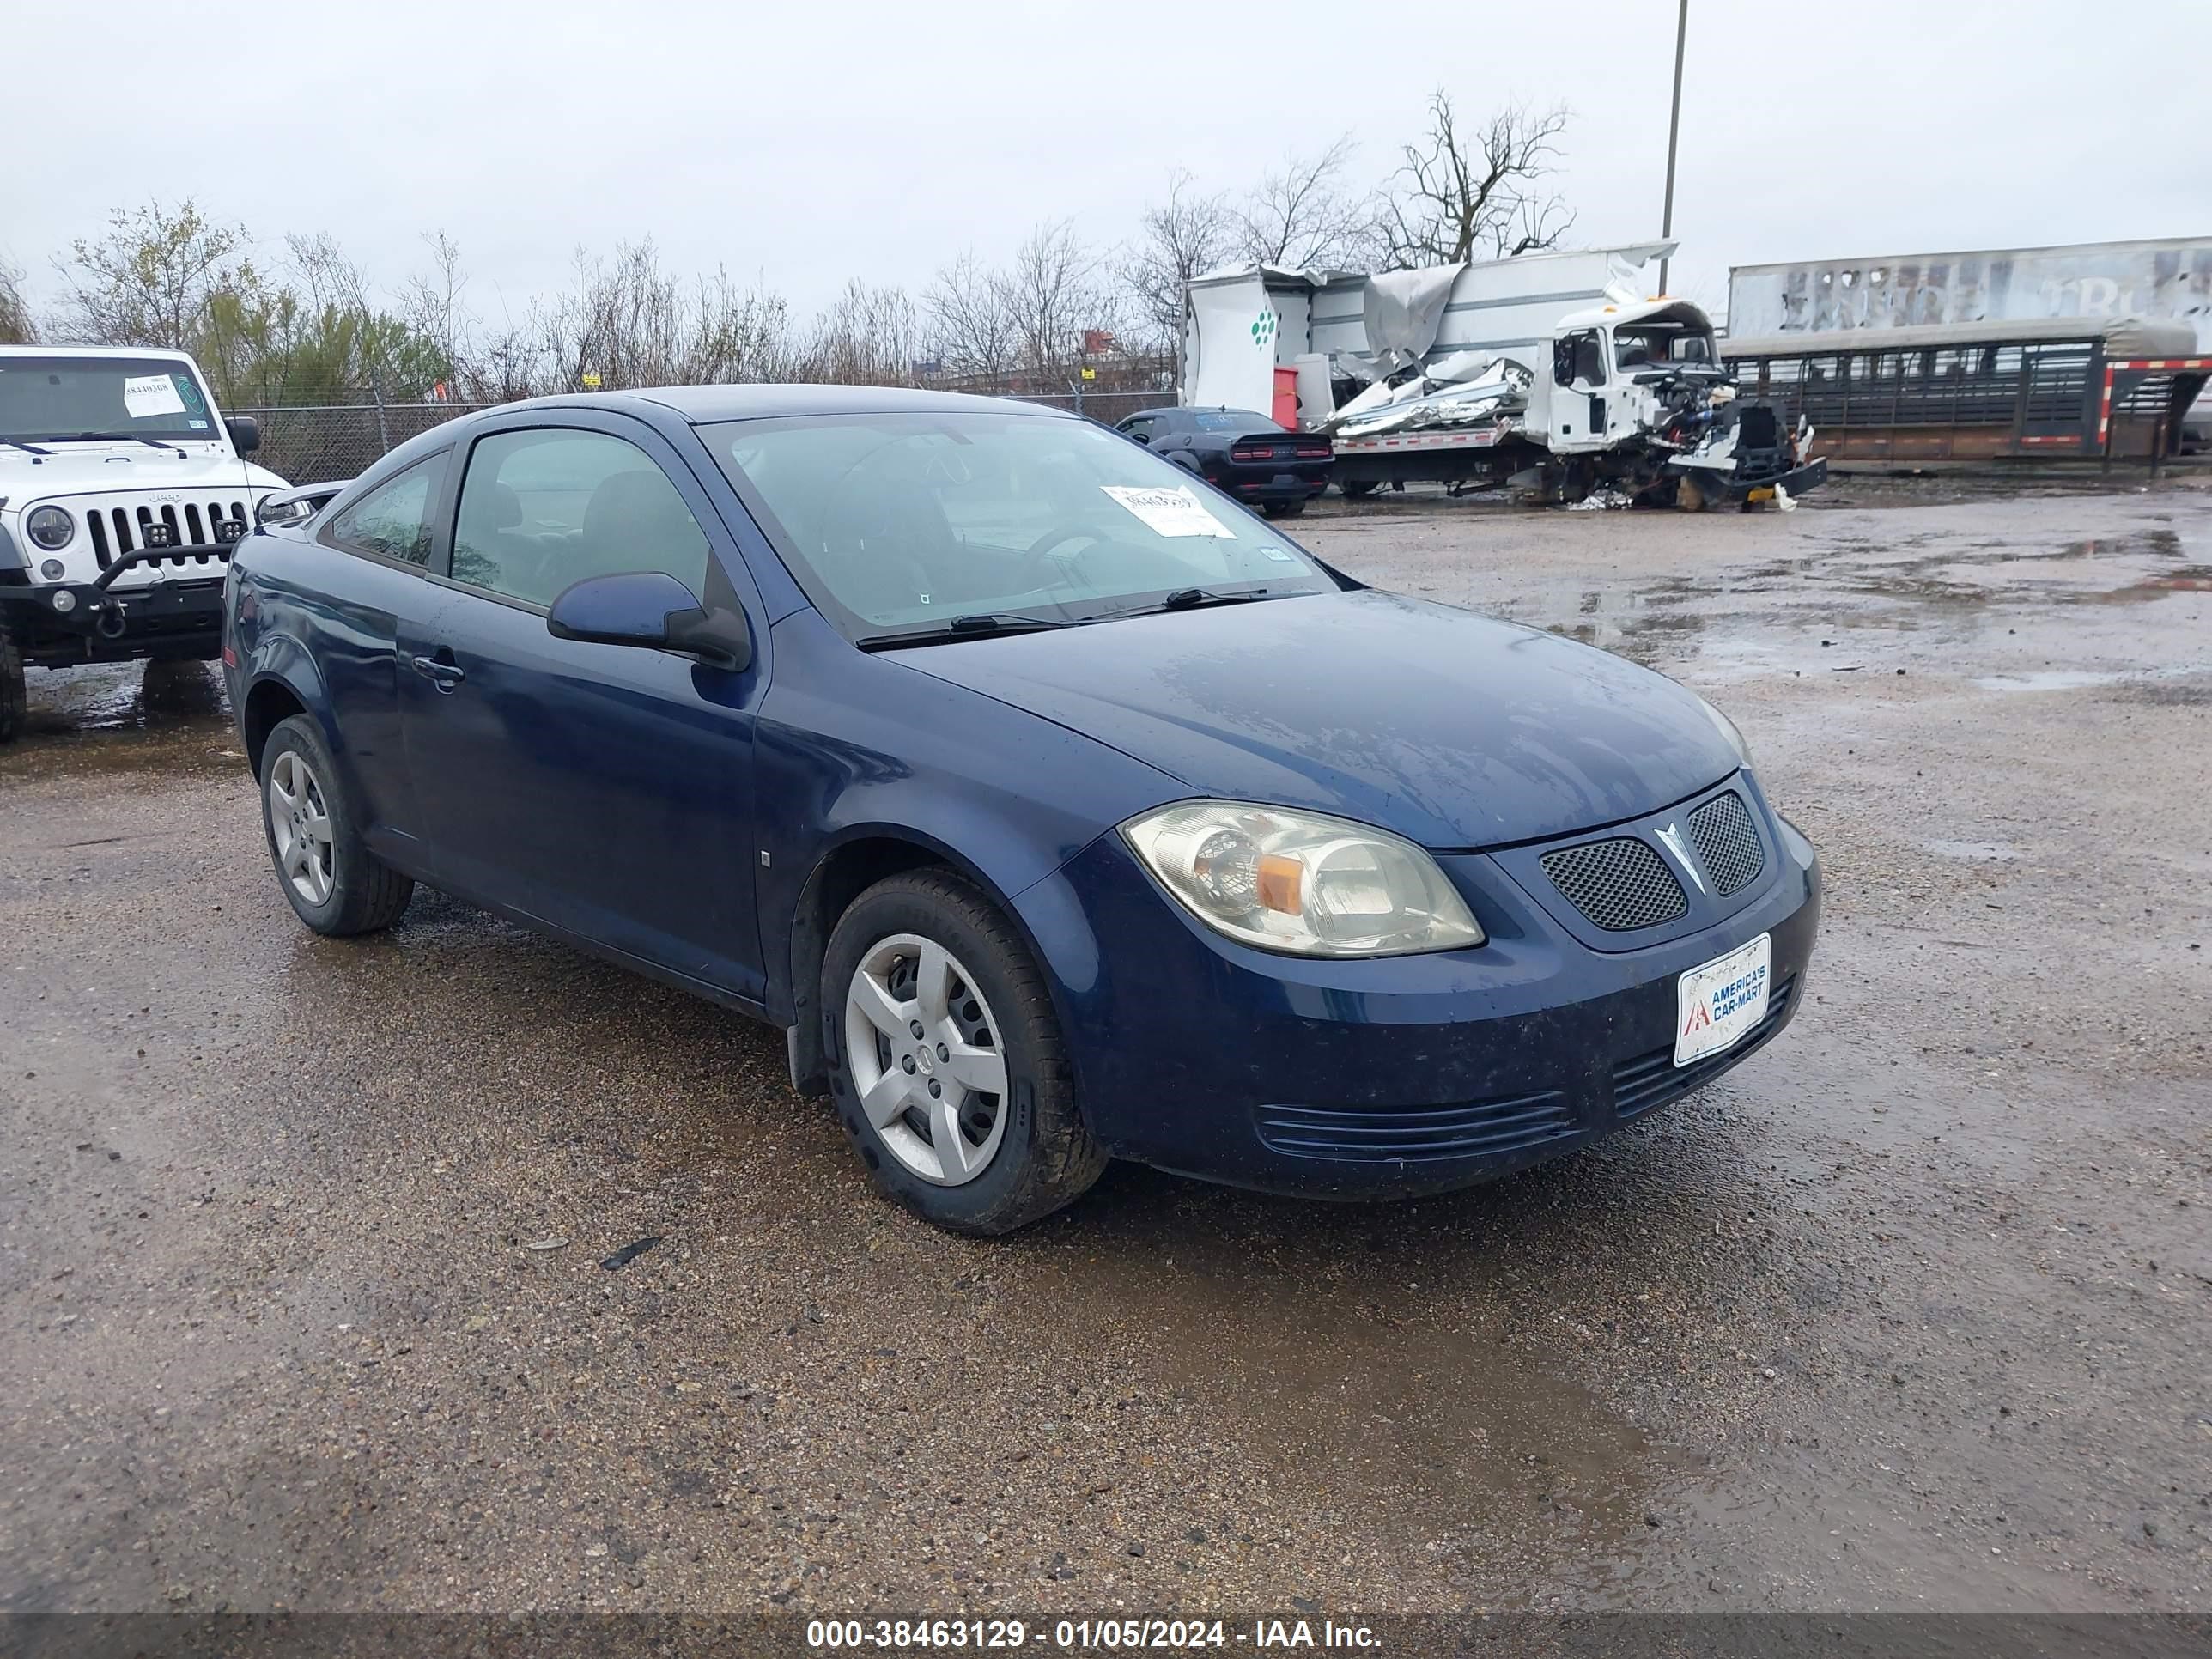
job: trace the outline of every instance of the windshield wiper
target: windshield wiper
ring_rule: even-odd
[[[52,452],[37,447],[23,441],[9,438],[0,438],[0,442],[17,448],[37,456],[46,457],[51,455]]]
[[[1010,634],[1048,630],[1076,625],[1075,621],[1048,618],[1012,612],[982,612],[957,615],[943,624],[901,633],[865,636],[854,641],[859,649],[872,651],[915,645],[949,642],[984,634]]]
[[[136,441],[159,449],[171,451],[181,454],[185,453],[178,447],[137,434],[114,434],[94,432],[85,432],[75,434],[74,441]]]
[[[1176,611],[1206,606],[1236,604],[1273,598],[1270,589],[1264,587],[1252,588],[1233,592],[1219,593],[1203,588],[1193,586],[1177,590],[1168,594],[1157,603],[1106,613],[1112,618]]]

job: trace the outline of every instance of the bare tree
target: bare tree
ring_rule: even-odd
[[[1020,354],[1021,339],[1002,276],[985,269],[970,251],[938,272],[922,299],[932,353],[952,374],[1001,380],[1013,370]]]
[[[172,210],[156,200],[133,211],[113,210],[106,234],[96,240],[74,241],[69,256],[53,262],[70,290],[65,325],[73,335],[100,343],[188,348],[215,293],[239,283],[246,272],[244,231],[216,224],[188,198]]]
[[[1510,106],[1468,131],[1462,130],[1450,94],[1440,87],[1429,98],[1430,129],[1422,141],[1403,146],[1404,161],[1385,193],[1383,230],[1389,265],[1396,268],[1464,262],[1484,254],[1500,259],[1557,246],[1576,218],[1561,197],[1541,188],[1559,153],[1557,143],[1570,118],[1563,106],[1534,112],[1524,106]]]
[[[1012,319],[1019,347],[1021,369],[1053,386],[1073,380],[1086,330],[1110,329],[1117,319],[1112,301],[1095,278],[1097,262],[1066,220],[1037,225],[1018,252],[1011,268],[995,278],[1001,301]]]
[[[22,271],[11,263],[0,258],[0,344],[25,344],[33,343],[37,331],[22,287]]]
[[[1181,379],[1188,284],[1192,278],[1227,261],[1233,254],[1237,228],[1224,196],[1196,192],[1191,173],[1179,168],[1170,174],[1166,201],[1145,211],[1135,241],[1121,254],[1117,275],[1131,300],[1148,348],[1171,352]]]
[[[1348,133],[1316,155],[1288,156],[1279,169],[1266,176],[1232,210],[1235,252],[1246,261],[1293,269],[1356,269],[1370,262],[1376,245],[1375,203],[1369,198],[1347,191],[1343,179],[1356,145]]]

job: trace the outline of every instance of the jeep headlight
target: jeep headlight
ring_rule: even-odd
[[[1291,955],[1334,957],[1375,957],[1467,948],[1485,943],[1485,934],[1430,854],[1389,831],[1323,815],[1241,802],[1182,802],[1136,817],[1121,826],[1126,841],[1173,897],[1207,927],[1245,944]]]
[[[49,504],[34,509],[26,517],[25,528],[29,539],[40,549],[52,551],[63,548],[72,539],[75,529],[75,519],[64,509]]]

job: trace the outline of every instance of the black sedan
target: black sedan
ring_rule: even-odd
[[[1158,408],[1131,415],[1115,428],[1248,503],[1260,505],[1270,518],[1296,514],[1326,489],[1334,457],[1332,446],[1325,437],[1292,432],[1259,413],[1230,407]]]

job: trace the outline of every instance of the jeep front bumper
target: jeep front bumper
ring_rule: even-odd
[[[137,565],[185,556],[209,556],[227,565],[235,544],[226,543],[148,550],[120,556],[94,581],[0,586],[0,623],[15,639],[27,660],[50,667],[85,661],[112,661],[149,657],[211,658],[219,653],[222,616],[223,580],[204,576],[118,588],[114,582]]]

